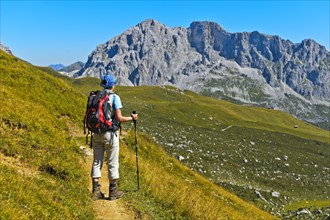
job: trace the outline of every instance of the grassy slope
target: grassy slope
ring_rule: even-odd
[[[174,88],[164,89],[157,87],[139,87],[135,88],[121,87],[116,91],[128,98],[127,102],[144,111],[152,112],[153,108],[148,110],[148,106],[143,106],[143,104],[155,107],[156,112],[161,113],[160,117],[164,117],[171,118],[177,116],[174,122],[191,125],[197,125],[198,121],[204,122],[201,126],[204,128],[214,128],[215,123],[210,120],[202,120],[211,117],[222,126],[228,125],[269,131],[289,134],[308,139],[321,141],[330,143],[329,132],[299,120],[286,113],[270,109],[237,105],[229,102],[213,99],[188,91],[181,93]],[[299,130],[293,127],[298,124]]]
[[[85,97],[76,91],[61,80],[57,79],[25,62],[0,51],[0,98],[1,102],[0,115],[0,136],[1,140],[0,153],[1,160],[0,167],[0,216],[6,219],[45,219],[52,218],[57,219],[61,218],[72,219],[92,219],[94,215],[90,207],[91,201],[86,190],[87,176],[81,171],[82,159],[81,154],[70,134],[70,124],[76,124],[81,123],[81,116],[83,112]]]
[[[62,74],[61,74],[58,72],[49,67],[36,67],[39,69],[50,74],[51,75],[57,78],[59,78],[63,80],[77,90],[83,92],[83,94],[88,95],[90,91],[95,90],[100,90],[101,88],[99,85],[99,79],[92,77],[94,78],[87,77],[76,79],[71,78]]]
[[[0,110],[1,119],[0,130],[1,143],[0,152],[1,162],[0,177],[0,217],[11,219],[19,218],[24,219],[90,219],[94,217],[87,187],[88,176],[83,171],[82,167],[83,159],[77,145],[82,139],[76,139],[72,129],[80,125],[85,105],[86,97],[60,79],[55,78],[42,70],[0,51],[0,81],[1,103],[5,103]],[[227,192],[196,174],[180,164],[164,152],[152,141],[142,135],[139,140],[142,145],[141,150],[141,162],[140,166],[142,190],[138,192],[127,193],[126,200],[135,207],[136,211],[153,219],[158,218],[190,218],[256,219],[272,219],[273,217]],[[121,171],[125,177],[121,187],[128,189],[135,185],[134,140],[131,133],[124,141],[121,156],[123,163]],[[179,194],[173,188],[185,190],[183,194]],[[80,80],[68,82],[79,86]]]

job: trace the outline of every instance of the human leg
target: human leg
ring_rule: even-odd
[[[106,150],[107,154],[108,171],[109,185],[109,198],[110,200],[114,200],[120,198],[124,195],[124,192],[118,190],[117,180],[119,179],[119,136],[118,132],[114,133],[111,133],[110,142],[105,145]]]
[[[91,172],[92,181],[93,193],[93,200],[102,199],[104,198],[104,194],[101,191],[101,187],[99,183],[99,179],[101,176],[101,170],[103,165],[104,151],[104,144],[102,144],[101,139],[98,134],[95,134],[93,137],[93,160]]]

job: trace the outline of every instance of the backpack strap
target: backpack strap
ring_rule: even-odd
[[[93,133],[91,131],[91,138],[90,147],[92,150],[93,146]]]
[[[111,90],[106,90],[108,94],[108,97],[109,101],[108,101],[110,109],[108,109],[108,110],[110,114],[109,117],[110,115],[111,120],[113,120],[115,116],[114,107],[114,102],[116,93],[115,93]]]
[[[111,120],[117,124],[118,124],[119,128],[119,132],[120,136],[122,134],[122,130],[121,123],[119,121],[115,120],[115,115],[114,102],[117,95],[116,93],[115,93],[111,90],[107,90],[109,97],[109,99],[111,102],[110,108],[111,106],[110,114]],[[115,135],[117,135],[116,133]]]

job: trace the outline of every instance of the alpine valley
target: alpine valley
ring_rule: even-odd
[[[329,130],[330,82],[330,54],[325,47],[310,39],[305,40],[296,44],[278,37],[256,32],[229,33],[216,23],[207,21],[191,23],[190,28],[177,27],[171,28],[154,20],[147,20],[140,23],[121,34],[100,45],[90,54],[86,63],[81,69],[73,74],[74,78],[87,76],[96,77],[108,73],[114,74],[119,80],[120,85],[138,86],[143,85],[171,85],[181,89],[187,89],[204,95],[246,105],[260,106],[285,111],[298,118]]]

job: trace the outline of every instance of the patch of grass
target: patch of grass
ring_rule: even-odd
[[[288,211],[294,211],[299,209],[300,208],[304,207],[305,208],[316,209],[326,208],[330,207],[330,200],[322,201],[315,201],[311,200],[313,201],[301,201],[286,205],[285,208]]]
[[[146,117],[146,120],[143,120],[143,124],[156,124],[158,119],[167,120],[175,124],[180,123],[185,126],[199,126],[203,128],[216,129],[229,125],[245,128],[259,129],[274,132],[284,133],[293,135],[308,139],[317,140],[329,143],[329,132],[299,120],[286,113],[274,110],[257,107],[241,106],[224,101],[214,99],[199,95],[189,91],[181,92],[155,87],[147,87],[141,86],[139,87],[118,87],[116,92],[123,97],[128,107],[124,109],[135,109],[140,110],[142,117]],[[178,114],[185,117],[174,117]],[[298,124],[299,130],[293,127]]]
[[[68,123],[75,126],[82,125],[86,97],[63,81],[19,59],[0,51],[0,100],[2,104],[0,110],[0,155],[2,159],[0,163],[0,192],[0,216],[6,219],[90,219],[95,216],[91,208],[91,200],[87,189],[87,177],[81,169],[82,161],[82,156],[70,133],[71,128]]]
[[[206,80],[202,88],[201,94],[211,97],[219,99],[219,98],[236,103],[240,103],[239,98],[238,100],[234,99],[236,97],[243,97],[247,100],[249,100],[252,102],[263,102],[269,100],[269,95],[265,94],[262,89],[262,85],[251,78],[238,76],[236,75],[229,78],[218,79],[214,79]],[[215,89],[222,88],[223,91],[218,90],[212,91],[213,87]],[[234,97],[229,99],[229,96]],[[237,88],[234,90],[231,88]]]

